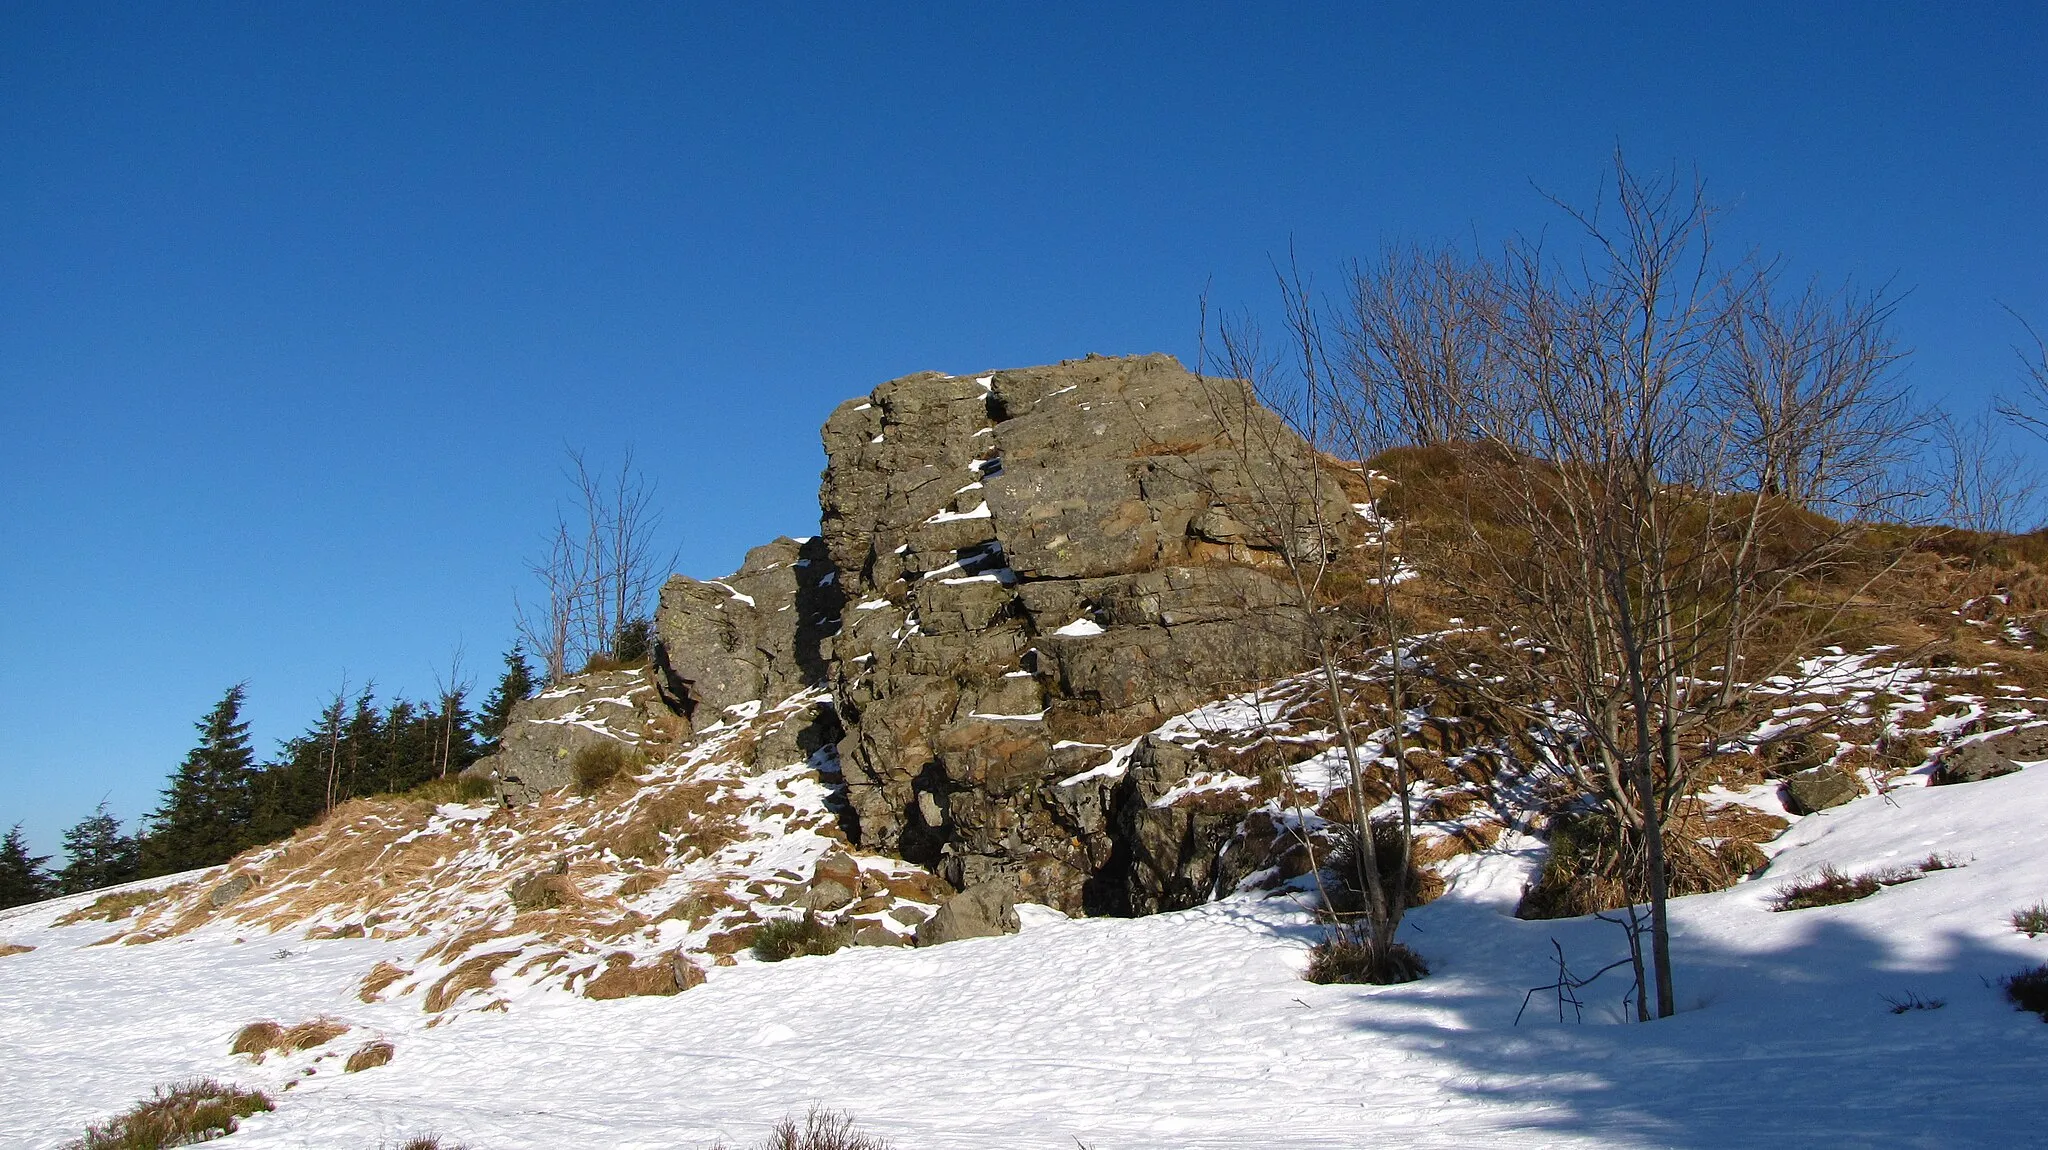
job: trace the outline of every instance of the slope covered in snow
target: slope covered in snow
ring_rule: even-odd
[[[855,948],[824,957],[710,968],[707,984],[675,997],[589,1002],[560,981],[529,980],[498,992],[502,1007],[429,1013],[404,996],[364,1002],[358,992],[365,967],[418,965],[429,936],[303,939],[216,920],[155,944],[93,946],[105,923],[53,924],[88,896],[0,914],[0,941],[37,948],[1,959],[0,1047],[13,1055],[0,1086],[0,1143],[51,1147],[164,1083],[205,1073],[271,1090],[277,1111],[249,1119],[230,1144],[249,1147],[376,1146],[428,1128],[476,1147],[681,1147],[753,1142],[780,1116],[824,1102],[907,1148],[1501,1146],[2015,1146],[2036,1140],[2048,1025],[2010,1008],[1990,981],[2048,958],[2048,940],[2015,932],[2010,913],[2048,898],[2048,766],[1950,788],[1903,785],[1794,822],[1761,878],[1673,903],[1681,1015],[1664,1023],[1622,1025],[1620,971],[1587,988],[1582,1023],[1541,994],[1516,1025],[1527,989],[1556,979],[1554,941],[1580,974],[1621,956],[1617,928],[1591,919],[1522,922],[1511,912],[1541,848],[1517,834],[1443,864],[1449,892],[1411,915],[1405,936],[1435,967],[1423,982],[1384,988],[1309,985],[1298,976],[1318,927],[1289,894],[1244,893],[1192,910],[1132,920],[1074,920],[1028,907],[1022,933],[929,949]],[[1912,863],[1936,852],[1962,864],[1842,906],[1775,913],[1769,898],[1789,881],[1828,864],[1852,873]],[[257,1064],[228,1052],[236,1029],[259,1018],[293,1023],[325,1014],[352,1028],[329,1045]],[[393,1043],[391,1065],[344,1075],[342,1057],[372,1038]],[[1893,1013],[1911,995],[1940,1008]]]

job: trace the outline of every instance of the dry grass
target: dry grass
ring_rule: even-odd
[[[2015,930],[2031,938],[2048,933],[2048,900],[2033,906],[2014,911],[2010,917],[2010,922]]]
[[[435,983],[426,996],[423,1007],[426,1012],[437,1013],[453,1005],[462,995],[474,991],[487,989],[495,984],[494,976],[497,969],[519,954],[517,950],[494,952],[466,959]]]
[[[443,1142],[438,1135],[431,1133],[420,1133],[411,1136],[397,1146],[395,1150],[469,1150],[464,1144]]]
[[[249,1055],[260,1061],[263,1055],[275,1047],[285,1028],[275,1021],[264,1020],[246,1025],[238,1031],[231,1045],[231,1055]]]
[[[252,1056],[259,1063],[269,1052],[291,1054],[323,1045],[347,1032],[349,1027],[337,1020],[322,1017],[287,1028],[274,1021],[266,1020],[248,1024],[238,1031],[231,1045],[231,1054]]]
[[[860,1131],[851,1116],[822,1108],[813,1108],[800,1126],[794,1119],[786,1118],[773,1129],[767,1138],[757,1144],[755,1150],[891,1150],[891,1144],[882,1138]]]
[[[1388,985],[1414,981],[1428,975],[1428,966],[1420,956],[1402,943],[1394,943],[1384,949],[1373,946],[1370,935],[1361,928],[1339,927],[1309,949],[1309,963],[1302,976],[1306,980],[1321,984],[1355,984]]]
[[[751,948],[755,957],[765,962],[774,962],[796,957],[832,954],[851,942],[850,933],[843,928],[825,924],[812,913],[806,912],[800,919],[778,919],[763,923],[753,937]]]
[[[371,1003],[379,1001],[383,991],[407,976],[410,972],[388,962],[379,961],[362,979],[358,992],[358,998],[365,1003]]]
[[[395,1051],[394,1045],[386,1040],[373,1040],[363,1044],[349,1056],[344,1065],[344,1073],[354,1073],[388,1064],[393,1058]]]
[[[620,951],[609,956],[603,969],[588,981],[583,988],[583,996],[595,1000],[609,1000],[638,996],[669,996],[701,984],[704,978],[702,970],[680,955],[673,955],[644,966],[634,964],[632,955]]]
[[[2042,964],[2016,973],[2001,979],[2000,984],[2008,999],[2020,1010],[2038,1013],[2044,1022],[2048,1022],[2048,964]]]
[[[5,957],[32,952],[37,948],[31,945],[5,943],[0,945],[0,957]]]
[[[1842,904],[1868,897],[1878,892],[1884,884],[1875,875],[1849,876],[1830,864],[1823,867],[1817,875],[1787,884],[1772,895],[1771,904],[1772,911],[1787,911]]]
[[[87,921],[118,921],[128,918],[139,910],[186,890],[191,884],[179,884],[169,887],[119,892],[102,896],[87,906],[70,912],[57,919],[53,925],[65,926]]]
[[[207,1078],[155,1090],[152,1097],[109,1121],[89,1126],[84,1137],[67,1144],[67,1150],[152,1150],[210,1140],[235,1133],[241,1118],[275,1109],[270,1097],[258,1091],[245,1090]]]

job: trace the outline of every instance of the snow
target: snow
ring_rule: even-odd
[[[169,1081],[207,1074],[271,1090],[279,1109],[247,1120],[231,1145],[248,1149],[389,1145],[416,1131],[504,1150],[572,1145],[643,1148],[753,1143],[780,1117],[816,1102],[843,1108],[908,1150],[1242,1147],[1950,1146],[2026,1144],[2035,1137],[2048,1027],[2010,1008],[1983,982],[2048,958],[2048,940],[2017,935],[2005,916],[2048,893],[2048,860],[2037,840],[2048,811],[2048,770],[2034,768],[1979,784],[1897,790],[1798,821],[1763,879],[1672,904],[1681,1015],[1652,1025],[1616,1025],[1622,984],[1614,974],[1588,988],[1586,1021],[1561,1023],[1543,996],[1513,1025],[1526,989],[1554,978],[1553,938],[1581,973],[1619,957],[1616,928],[1589,919],[1522,923],[1509,912],[1541,849],[1521,835],[1447,864],[1449,894],[1410,915],[1407,938],[1435,965],[1431,978],[1397,987],[1314,986],[1297,977],[1316,927],[1289,899],[1240,895],[1188,911],[1131,920],[1074,920],[1026,906],[1022,934],[925,950],[857,948],[826,957],[713,969],[708,984],[677,997],[594,1003],[545,986],[527,989],[502,1012],[457,1012],[435,1027],[411,999],[362,1004],[353,989],[372,962],[415,960],[417,941],[273,938],[217,926],[148,946],[89,947],[107,924],[51,925],[88,895],[0,913],[0,938],[39,949],[0,960],[0,1046],[11,1054],[0,1088],[0,1145],[50,1148]],[[1830,863],[1851,871],[1918,859],[1938,850],[1968,862],[1843,906],[1774,914],[1765,902],[1786,878]],[[295,1022],[325,1013],[353,1027],[332,1045],[256,1065],[226,1053],[235,1029],[260,1017]],[[392,1066],[342,1075],[339,1058],[373,1036],[396,1044]],[[1946,1006],[1893,1015],[1886,1000],[1912,993]]]
[[[725,582],[713,579],[708,582],[725,590],[733,599],[743,602],[750,607],[756,606],[756,600],[751,596],[738,591]]]
[[[1098,636],[1104,633],[1104,628],[1089,618],[1083,616],[1055,630],[1052,634],[1071,637],[1087,637]]]
[[[974,508],[965,512],[941,511],[928,518],[925,522],[929,524],[936,524],[956,521],[991,518],[991,512],[985,499]]]

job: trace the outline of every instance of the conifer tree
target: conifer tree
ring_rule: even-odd
[[[67,863],[56,875],[59,892],[66,894],[79,893],[117,885],[138,877],[140,844],[136,838],[123,833],[120,822],[109,810],[106,801],[101,801],[95,812],[65,832],[63,840]]]
[[[146,877],[214,865],[227,860],[249,843],[253,806],[253,756],[247,739],[248,726],[238,714],[246,694],[246,684],[236,684],[196,726],[202,738],[171,779],[159,808],[150,816],[150,827],[141,847],[141,874]]]
[[[52,882],[44,866],[48,856],[30,856],[20,825],[16,824],[0,842],[0,908],[12,907],[42,900],[54,893]]]
[[[537,684],[533,671],[526,661],[523,644],[517,642],[504,656],[505,670],[498,684],[487,697],[477,725],[486,752],[495,750],[509,717],[512,706],[532,694]]]

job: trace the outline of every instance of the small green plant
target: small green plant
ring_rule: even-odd
[[[1385,985],[1414,981],[1428,975],[1427,963],[1409,947],[1397,942],[1382,950],[1374,946],[1370,935],[1361,927],[1339,927],[1309,949],[1309,965],[1302,974],[1306,980],[1321,984],[1335,983]]]
[[[205,1141],[235,1133],[242,1118],[275,1109],[270,1098],[261,1092],[244,1090],[208,1078],[157,1089],[151,1098],[107,1122],[89,1126],[84,1137],[67,1144],[67,1150],[153,1150]]]
[[[1870,875],[1848,876],[1829,863],[1814,877],[1795,881],[1780,889],[1771,898],[1771,910],[1787,911],[1842,904],[1862,899],[1876,893],[1883,885],[1879,879]]]
[[[763,924],[755,936],[752,947],[753,956],[763,961],[773,962],[801,956],[830,954],[848,944],[850,933],[843,928],[827,925],[810,912],[806,912],[801,919],[778,919]]]
[[[637,751],[617,742],[608,740],[586,746],[576,752],[572,761],[572,774],[579,793],[586,795],[594,794],[604,789],[622,774],[638,768],[644,760]]]
[[[2005,977],[1999,981],[2006,996],[2018,1009],[2035,1013],[2041,1016],[2044,1022],[2048,1022],[2048,964],[2042,964]]]
[[[2012,912],[2010,920],[2015,930],[2025,934],[2031,939],[2048,932],[2048,902],[2042,902],[2030,907]]]

